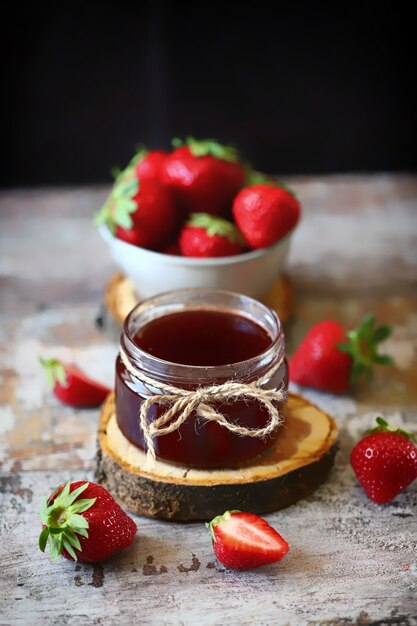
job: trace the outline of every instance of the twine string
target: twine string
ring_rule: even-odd
[[[147,456],[146,465],[149,469],[155,464],[156,456],[155,451],[154,438],[168,434],[178,430],[194,411],[199,418],[217,423],[236,435],[260,438],[265,438],[273,432],[283,421],[276,404],[284,400],[286,396],[286,392],[283,386],[276,390],[262,389],[262,384],[267,380],[279,369],[283,362],[283,357],[261,377],[249,383],[242,383],[231,380],[219,385],[212,385],[199,387],[194,390],[188,390],[161,382],[146,375],[132,364],[122,347],[120,347],[120,357],[127,371],[145,385],[163,392],[155,394],[147,398],[141,405],[139,416],[139,422],[147,447]],[[267,423],[261,428],[247,428],[230,421],[212,406],[212,402],[231,403],[239,400],[256,400],[267,409],[269,416]],[[164,413],[153,421],[149,423],[148,416],[150,408],[156,404],[167,407]]]

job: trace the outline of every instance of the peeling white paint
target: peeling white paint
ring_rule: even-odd
[[[0,435],[10,430],[14,427],[15,423],[15,416],[11,406],[7,405],[3,405],[5,406],[0,406]]]

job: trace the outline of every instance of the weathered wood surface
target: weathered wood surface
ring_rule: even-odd
[[[373,310],[381,321],[395,324],[395,332],[385,345],[396,361],[396,367],[380,370],[371,384],[344,398],[305,390],[305,395],[335,417],[341,431],[339,452],[328,482],[306,500],[266,517],[290,543],[291,551],[281,563],[253,572],[228,572],[215,560],[204,524],[179,524],[136,518],[139,529],[134,545],[97,566],[79,565],[66,561],[53,564],[36,549],[39,524],[37,513],[40,497],[65,479],[93,478],[99,411],[76,411],[60,405],[49,393],[37,362],[38,355],[55,355],[71,360],[111,385],[117,344],[94,326],[105,285],[115,269],[91,222],[92,213],[105,196],[106,189],[14,191],[1,193],[1,320],[0,457],[1,465],[0,624],[78,624],[193,624],[290,625],[417,624],[417,484],[412,485],[391,504],[378,507],[366,499],[347,462],[353,443],[378,413],[417,430],[417,178],[410,176],[383,175],[364,177],[299,178],[292,181],[304,206],[304,218],[294,238],[288,269],[296,289],[296,315],[286,328],[290,351],[308,327],[325,316],[332,316],[354,325],[366,311]]]

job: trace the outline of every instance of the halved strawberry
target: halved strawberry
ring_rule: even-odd
[[[215,555],[222,564],[229,568],[243,570],[254,569],[281,560],[289,550],[289,545],[264,519],[257,515],[252,513],[231,510],[227,511],[223,515],[215,517],[207,526],[211,533]]]
[[[75,366],[70,364],[65,364],[58,360],[53,358],[47,359],[40,357],[39,360],[45,370],[48,382],[52,389],[55,396],[62,402],[71,406],[88,408],[97,407],[101,405],[111,390],[107,387],[85,375],[82,371]]]

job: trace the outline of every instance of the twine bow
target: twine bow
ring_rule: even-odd
[[[275,404],[285,400],[286,393],[283,387],[277,390],[262,389],[261,385],[273,375],[283,363],[283,357],[262,377],[247,384],[231,380],[219,385],[203,386],[191,391],[160,382],[149,377],[132,365],[122,347],[120,347],[120,357],[127,370],[144,384],[165,392],[152,395],[143,402],[140,409],[139,420],[147,446],[147,467],[152,467],[156,460],[154,441],[154,437],[166,435],[178,430],[194,410],[198,417],[208,421],[216,422],[230,431],[241,436],[264,438],[271,434],[283,421]],[[214,409],[211,403],[216,402],[228,403],[248,399],[256,400],[268,410],[269,418],[265,426],[261,428],[247,428],[229,421],[225,416]],[[162,415],[150,423],[148,419],[149,409],[156,404],[169,407]]]

